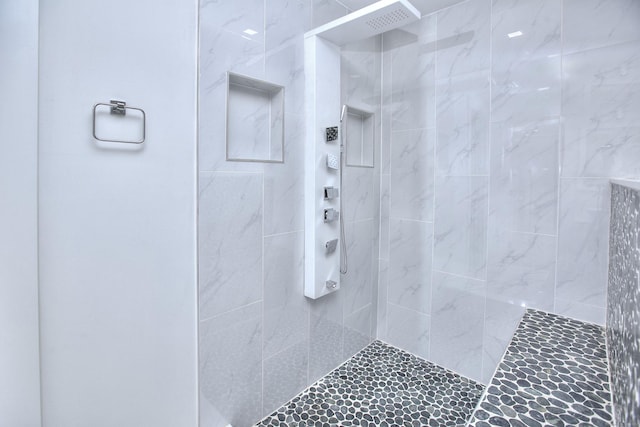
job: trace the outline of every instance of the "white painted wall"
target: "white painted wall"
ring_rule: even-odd
[[[45,427],[91,427],[197,426],[196,188],[196,65],[197,1],[109,1],[41,0],[40,5],[40,201],[40,267],[43,416]],[[91,112],[93,104],[119,98],[147,112],[147,141],[140,147],[96,143],[91,136]]]
[[[37,158],[38,0],[11,0],[0,2],[0,93],[2,97],[0,104],[0,426],[31,427],[40,425],[39,365],[38,352],[37,216]]]

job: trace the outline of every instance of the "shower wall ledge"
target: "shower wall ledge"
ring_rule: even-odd
[[[629,188],[633,190],[638,191],[640,192],[640,181],[623,179],[613,179],[609,181],[613,184],[614,184]]]
[[[603,327],[536,310],[529,309],[523,317],[498,368],[485,392],[468,425],[470,427],[564,425],[586,425],[602,427],[613,425],[613,416],[605,339],[605,331]]]
[[[606,328],[615,418],[621,426],[635,426],[640,425],[640,346],[640,253],[637,246],[640,239],[640,181],[613,180],[611,191],[611,216],[609,250],[609,261]]]

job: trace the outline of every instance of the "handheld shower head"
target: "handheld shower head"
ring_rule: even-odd
[[[341,123],[343,122],[347,107],[346,103],[345,105],[342,106],[342,108],[340,117],[340,121]]]

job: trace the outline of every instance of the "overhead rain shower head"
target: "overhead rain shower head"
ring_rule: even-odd
[[[381,0],[373,4],[307,32],[304,37],[319,36],[340,46],[359,40],[371,37],[400,27],[420,19],[420,12],[407,0]]]

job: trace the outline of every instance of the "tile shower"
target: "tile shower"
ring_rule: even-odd
[[[251,425],[270,413],[377,338],[481,383],[488,384],[526,306],[599,324],[605,324],[610,178],[640,176],[638,119],[640,92],[640,3],[632,0],[467,0],[438,11],[429,11],[418,23],[342,48],[342,102],[367,105],[379,121],[374,168],[344,168],[345,225],[352,272],[344,277],[343,290],[313,302],[302,297],[304,254],[303,182],[304,96],[303,32],[350,12],[363,2],[246,0],[241,2],[200,2],[199,166],[200,425]],[[284,163],[227,162],[224,143],[226,75],[228,71],[285,86]]]

